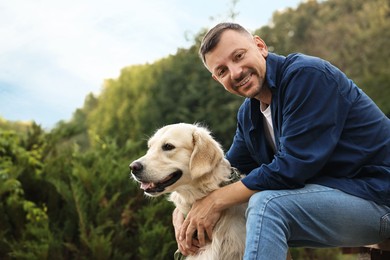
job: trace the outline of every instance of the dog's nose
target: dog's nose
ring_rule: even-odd
[[[133,174],[136,175],[141,173],[143,169],[143,165],[139,162],[137,161],[133,161],[135,162],[132,162],[129,166],[130,169]]]

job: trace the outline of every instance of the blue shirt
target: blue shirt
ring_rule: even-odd
[[[390,206],[390,121],[371,99],[338,69],[328,62],[321,59],[300,54],[293,54],[285,57],[270,53],[266,60],[266,81],[272,92],[271,110],[276,146],[276,154],[273,150],[265,134],[259,100],[253,99],[245,99],[238,112],[238,121],[236,133],[232,145],[226,155],[231,164],[247,175],[242,181],[245,186],[251,190],[292,189],[303,187],[306,183],[314,183],[335,188],[356,196]]]

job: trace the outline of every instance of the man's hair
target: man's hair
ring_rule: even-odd
[[[240,25],[236,23],[232,23],[224,22],[225,23],[220,23],[215,26],[212,28],[207,32],[202,40],[199,51],[199,55],[202,61],[207,68],[206,63],[205,55],[216,47],[220,40],[222,33],[227,30],[234,30],[234,31],[246,34],[251,35],[251,33],[243,27]]]

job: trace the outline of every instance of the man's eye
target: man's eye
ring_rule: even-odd
[[[241,53],[237,53],[236,58],[236,60],[239,60],[243,58],[245,53],[243,52],[239,52]]]
[[[217,72],[218,76],[219,77],[220,77],[224,75],[225,71],[225,69],[222,69],[218,70],[218,74]]]
[[[174,145],[167,143],[162,146],[162,150],[165,151],[173,150],[175,147]]]

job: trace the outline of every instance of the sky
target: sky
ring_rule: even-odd
[[[57,122],[69,120],[76,109],[82,107],[86,96],[90,93],[98,95],[102,88],[104,80],[118,77],[122,68],[132,65],[150,63],[176,53],[178,48],[188,48],[195,43],[190,36],[195,35],[203,28],[210,28],[218,22],[226,21],[233,4],[233,0],[72,0],[0,0],[0,117],[12,121],[34,121],[46,129],[54,127]],[[302,0],[239,0],[233,9],[237,14],[235,21],[252,31],[270,23],[274,11],[281,11],[289,7],[296,8]]]

